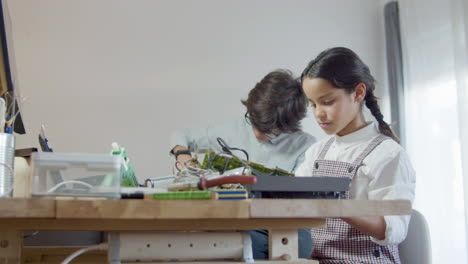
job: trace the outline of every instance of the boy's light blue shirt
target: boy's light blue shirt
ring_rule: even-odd
[[[217,141],[217,137],[221,137],[229,147],[243,149],[248,152],[250,161],[258,163],[271,168],[277,167],[289,172],[294,172],[297,167],[303,162],[305,151],[317,140],[311,135],[303,131],[289,134],[282,134],[272,140],[265,142],[258,141],[255,136],[252,128],[244,119],[240,119],[219,125],[213,125],[203,128],[197,128],[185,129],[175,132],[171,138],[171,148],[177,145],[186,146],[192,151],[204,152],[206,150],[210,149],[218,152],[222,152],[220,145]],[[236,156],[246,159],[245,154],[240,151],[232,151]]]

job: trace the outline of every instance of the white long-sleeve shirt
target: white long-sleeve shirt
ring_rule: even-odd
[[[393,200],[400,199],[413,201],[415,193],[415,172],[410,162],[408,155],[398,143],[392,140],[385,140],[379,145],[363,160],[363,164],[358,170],[353,180],[350,192],[350,199],[363,200]],[[347,162],[353,162],[356,158],[367,146],[374,137],[380,133],[375,123],[370,122],[367,126],[353,133],[343,136],[334,135],[335,140],[323,159]],[[386,224],[385,240],[378,240],[371,238],[375,243],[382,245],[401,243],[405,238],[407,233],[410,216],[384,216]],[[304,161],[296,171],[296,176],[311,176],[314,162],[325,145],[329,138],[327,138],[311,146],[306,152]]]
[[[246,119],[239,119],[222,124],[209,126],[202,128],[193,128],[176,131],[171,138],[171,148],[177,145],[188,147],[192,152],[196,147],[198,151],[210,149],[221,153],[221,149],[216,137],[220,137],[231,147],[244,149],[248,152],[250,160],[268,167],[273,168],[277,167],[289,172],[294,172],[304,159],[304,153],[312,143],[316,141],[314,137],[307,133],[300,131],[295,133],[285,134],[281,134],[277,137],[269,141],[263,142],[258,141],[255,136],[251,125],[247,124]],[[234,154],[241,158],[245,158],[243,152],[233,151]]]

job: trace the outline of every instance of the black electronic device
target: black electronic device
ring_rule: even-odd
[[[257,176],[257,182],[254,184],[245,186],[249,191],[252,198],[289,198],[318,199],[344,199],[346,192],[350,189],[352,180],[348,178],[330,177],[302,177],[280,176]]]

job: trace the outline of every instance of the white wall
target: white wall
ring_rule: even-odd
[[[384,37],[382,2],[373,0],[282,1],[278,0],[236,1],[202,0],[197,1],[165,0],[156,1],[146,0],[133,1],[129,0],[65,0],[8,1],[13,30],[13,36],[20,92],[25,98],[23,114],[28,135],[17,136],[17,148],[37,146],[37,135],[41,125],[45,123],[54,151],[104,153],[109,152],[111,142],[116,141],[127,148],[130,158],[140,180],[169,174],[173,160],[168,156],[170,134],[177,129],[204,125],[240,117],[245,111],[239,100],[245,99],[250,89],[269,71],[279,68],[289,68],[299,75],[308,62],[324,49],[334,46],[346,46],[355,50],[368,64],[382,88],[386,87]],[[304,121],[304,129],[320,138],[324,135],[310,118]],[[383,97],[384,113],[389,112],[385,88],[377,92]]]

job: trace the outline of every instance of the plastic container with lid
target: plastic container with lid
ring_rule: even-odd
[[[32,153],[31,160],[32,186],[32,196],[72,196],[95,197],[103,197],[111,199],[116,199],[120,198],[120,189],[121,175],[120,171],[122,162],[122,157],[113,155],[103,154],[75,153],[42,152]]]

